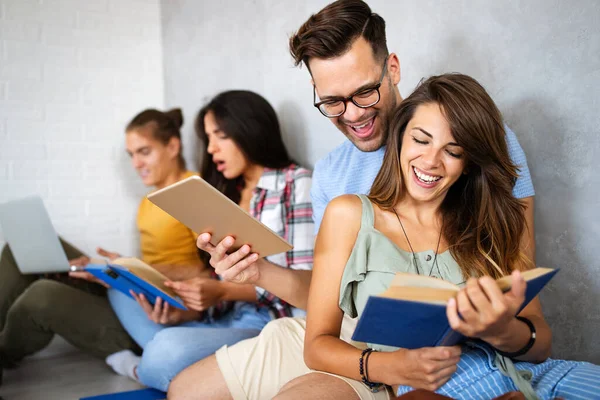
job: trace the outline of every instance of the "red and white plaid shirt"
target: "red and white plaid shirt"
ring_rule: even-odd
[[[288,167],[281,169],[265,169],[254,191],[250,204],[250,214],[293,245],[293,249],[287,252],[266,257],[267,261],[285,268],[290,268],[300,270],[312,270],[313,260],[314,234],[310,193],[312,180],[310,171],[293,164]],[[257,297],[259,307],[269,307],[273,318],[292,316],[292,306],[262,288],[256,287]]]

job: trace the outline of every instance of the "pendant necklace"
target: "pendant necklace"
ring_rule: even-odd
[[[412,246],[405,229],[399,216],[394,206],[393,210],[400,224],[401,228],[403,232],[412,254],[414,266],[419,271],[418,263],[417,262],[415,253]],[[440,244],[441,241],[442,229],[440,229],[440,233],[437,244],[431,269],[428,276],[431,276],[434,267],[436,267],[438,275],[441,277],[439,266],[437,262],[437,258]]]

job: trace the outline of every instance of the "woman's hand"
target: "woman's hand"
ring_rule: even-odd
[[[211,257],[209,262],[216,272],[223,280],[238,283],[255,283],[259,278],[259,267],[256,262],[259,258],[257,253],[250,253],[250,246],[244,244],[240,249],[228,255],[227,252],[234,243],[234,238],[229,236],[224,238],[217,246],[210,245],[211,235],[207,233],[202,233],[197,240],[197,247],[209,253]]]
[[[467,281],[466,287],[459,292],[455,299],[450,300],[447,307],[447,316],[452,329],[468,337],[478,338],[491,344],[505,341],[507,336],[511,334],[509,330],[510,324],[517,314],[525,299],[526,283],[519,271],[513,271],[512,276],[512,286],[510,291],[502,293],[495,280],[490,277],[472,278]]]
[[[187,307],[193,310],[204,311],[217,304],[224,299],[227,293],[225,286],[223,283],[215,279],[199,277],[194,278],[182,281],[168,281],[164,284],[173,289],[181,298]]]
[[[82,270],[70,271],[69,276],[73,278],[80,279],[99,284],[107,288],[110,287],[106,283],[98,279],[93,275],[91,273],[87,272],[82,268],[89,264],[90,260],[87,256],[81,256],[71,260],[69,260],[69,266],[78,268]]]
[[[73,278],[80,279],[99,284],[109,289],[109,285],[102,281],[97,278],[89,272],[85,271],[69,271],[69,276]]]
[[[96,250],[97,252],[100,256],[108,258],[111,262],[112,261],[117,258],[121,257],[121,255],[119,253],[113,252],[108,251],[100,247],[99,246]]]
[[[93,275],[82,268],[89,264],[90,260],[87,256],[82,256],[75,259],[69,261],[69,266],[74,267],[81,268],[81,270],[71,271],[69,272],[69,276],[73,278],[85,280],[99,284],[109,289],[109,285],[97,278]],[[112,261],[117,258],[121,257],[121,255],[117,253],[108,251],[100,247],[99,246],[96,250],[99,255],[107,258]]]
[[[386,374],[388,378],[386,383],[394,385],[400,384],[410,386],[416,389],[421,388],[431,391],[435,391],[448,381],[457,368],[457,364],[460,360],[461,350],[460,346],[454,346],[450,347],[429,347],[413,350],[402,349],[388,353],[374,353],[370,355],[369,363],[369,367],[375,364],[373,357],[381,357],[382,361],[376,363],[387,370]],[[387,357],[387,361],[382,359]]]
[[[170,307],[170,305],[159,297],[157,297],[154,306],[151,305],[143,294],[137,294],[130,290],[131,294],[145,312],[150,320],[158,324],[167,325],[174,325],[199,318],[200,314],[196,311],[191,310],[187,311]]]
[[[90,261],[89,257],[83,255],[79,257],[74,259],[69,260],[69,265],[72,267],[85,267]]]

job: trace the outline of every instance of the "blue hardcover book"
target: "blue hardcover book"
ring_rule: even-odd
[[[86,266],[85,270],[115,289],[131,297],[130,291],[144,295],[152,305],[158,296],[173,306],[184,310],[188,309],[173,290],[164,285],[168,278],[147,264],[136,258],[119,258],[108,263],[104,260],[92,259],[91,263]]]
[[[466,339],[461,335],[450,328],[446,314],[446,306],[449,299],[455,296],[460,288],[450,283],[434,278],[411,274],[397,273],[388,290],[377,296],[370,296],[358,323],[352,338],[355,341],[412,349],[437,346],[449,346],[457,344]],[[542,289],[558,271],[558,269],[536,268],[522,273],[527,285],[523,309]],[[502,292],[510,291],[512,277],[508,276],[496,280]]]
[[[89,397],[82,398],[79,400],[166,400],[167,395],[163,392],[153,389],[147,388],[149,389],[144,389],[124,392],[101,395]]]

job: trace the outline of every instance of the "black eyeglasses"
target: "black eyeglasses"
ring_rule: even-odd
[[[332,118],[342,115],[346,110],[346,105],[349,100],[358,107],[363,108],[371,107],[377,104],[380,100],[380,94],[379,90],[387,70],[387,62],[388,58],[386,57],[383,67],[382,73],[379,81],[376,85],[358,90],[358,91],[347,97],[333,97],[323,101],[316,103],[316,88],[313,84],[313,101],[314,105],[325,117]]]

